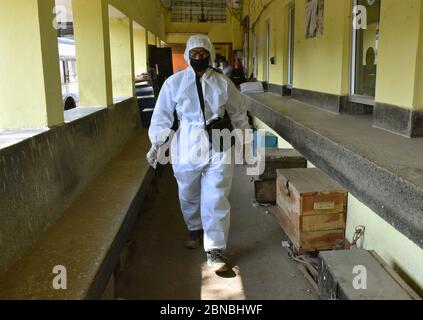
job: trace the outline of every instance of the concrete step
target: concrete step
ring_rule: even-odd
[[[419,296],[397,275],[393,269],[386,264],[375,252],[357,249],[350,250],[330,251],[319,253],[319,272],[318,287],[319,297],[324,300],[421,300]]]

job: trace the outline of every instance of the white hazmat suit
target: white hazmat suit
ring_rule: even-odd
[[[205,114],[203,115],[196,84],[196,74],[193,68],[189,66],[186,70],[180,72],[167,79],[162,88],[156,105],[149,130],[149,136],[154,147],[164,143],[163,134],[169,131],[174,122],[174,111],[176,110],[180,124],[178,131],[173,139],[171,148],[173,171],[178,184],[180,204],[186,225],[190,231],[204,230],[204,248],[206,252],[216,249],[225,250],[227,244],[230,221],[230,205],[228,198],[233,178],[234,164],[225,164],[227,153],[210,156],[194,163],[180,160],[188,154],[196,151],[194,147],[202,147],[211,148],[208,142],[208,137],[203,137],[198,142],[198,129],[204,131],[204,119],[209,120],[218,116],[223,118],[226,109],[231,120],[233,127],[237,129],[250,129],[247,113],[241,95],[229,78],[208,67],[201,79],[205,108]],[[190,64],[189,52],[195,48],[205,48],[210,54],[210,66],[215,57],[214,47],[207,36],[199,35],[189,38],[184,56],[186,61]],[[213,161],[215,156],[220,156],[220,161]]]

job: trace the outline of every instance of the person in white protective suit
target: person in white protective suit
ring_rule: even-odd
[[[205,129],[206,125],[215,118],[224,118],[225,110],[234,129],[250,129],[249,120],[240,94],[230,79],[210,67],[215,58],[214,48],[209,38],[203,35],[196,35],[189,39],[184,56],[189,65],[187,69],[178,73],[167,79],[162,88],[156,105],[149,130],[149,135],[152,147],[147,156],[147,160],[154,168],[157,164],[160,146],[167,142],[167,138],[174,121],[174,111],[176,110],[180,126],[171,143],[171,157],[174,174],[178,184],[180,205],[189,233],[186,247],[190,249],[199,248],[202,239],[207,256],[208,265],[218,272],[227,271],[227,259],[222,255],[227,246],[230,221],[230,205],[228,198],[231,187],[234,169],[233,159],[228,163],[228,156],[231,157],[231,148],[225,152],[212,152],[212,147]],[[192,161],[200,148],[203,152],[200,161]]]

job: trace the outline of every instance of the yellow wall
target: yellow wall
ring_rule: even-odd
[[[54,5],[54,0],[31,0],[23,1],[1,0],[0,20],[2,27],[0,31],[1,38],[0,45],[0,128],[20,128],[54,126],[63,122],[63,108],[62,103],[58,48],[56,32],[52,25],[53,17],[52,13]],[[57,63],[50,63],[57,60]]]
[[[381,3],[381,12],[379,54],[378,71],[376,89],[376,101],[391,104],[410,109],[413,108],[414,93],[416,76],[417,53],[419,42],[419,36],[418,32],[421,21],[421,9],[422,5],[421,0],[409,0],[405,1],[391,0],[383,0]],[[417,87],[415,92],[421,91],[421,86],[419,91]]]
[[[160,0],[107,0],[108,2],[123,13],[132,20],[136,22],[154,34],[163,39],[165,39],[166,34],[165,29],[165,15],[167,11],[161,4]]]
[[[270,24],[270,44],[269,57],[275,57],[276,59],[275,64],[269,64],[269,82],[282,85],[287,83],[284,82],[286,69],[285,64],[287,45],[287,35],[288,13],[287,4],[291,1],[276,1],[270,3],[267,9],[263,13],[258,24],[257,31],[259,42],[259,63],[258,68],[259,74],[259,78],[264,80],[266,72],[267,31],[266,22],[268,19]]]
[[[422,31],[423,5],[421,0],[400,1],[396,0],[383,0],[381,6],[381,13],[376,101],[400,106],[406,108],[423,109],[423,66]],[[340,95],[349,95],[350,76],[352,4],[351,0],[325,0],[324,35],[311,39],[305,39],[305,14],[306,0],[295,0],[296,12],[294,65],[294,87],[304,89]],[[250,34],[250,47],[249,74],[253,71],[252,59],[253,55],[253,31],[258,39],[258,80],[264,80],[265,76],[266,30],[266,20],[270,19],[271,31],[270,56],[276,56],[276,65],[270,65],[270,82],[278,84],[287,84],[287,47],[288,43],[287,30],[287,5],[292,1],[282,0],[245,0],[243,7],[243,16],[250,15],[250,27],[256,24]],[[266,9],[262,11],[264,5],[269,5]]]
[[[366,227],[365,234],[363,241],[359,240],[359,246],[367,250],[374,250],[391,266],[398,272],[400,276],[410,284],[419,294],[423,296],[423,250],[380,217],[351,194],[349,196],[349,204],[347,224],[347,237],[351,243],[356,226],[363,225]]]
[[[350,32],[351,26],[350,20],[351,12],[350,1],[344,0],[325,0],[324,30],[323,35],[315,38],[305,39],[305,16],[306,0],[296,0],[295,52],[294,55],[294,80],[293,87],[298,88],[339,95],[344,95],[348,94],[348,76]]]
[[[151,45],[156,45],[156,36],[152,33],[149,30],[148,35],[148,44]]]
[[[274,65],[270,64],[270,73],[269,78],[270,82],[282,85],[287,84],[288,44],[288,6],[294,2],[296,7],[295,37],[294,42],[295,49],[294,56],[294,87],[304,89],[335,94],[348,94],[349,86],[349,73],[351,4],[350,0],[325,0],[325,9],[324,34],[314,39],[305,39],[305,0],[281,0],[267,1],[249,0],[244,3],[243,15],[250,15],[250,27],[254,28],[250,34],[250,50],[249,73],[253,72],[252,58],[254,53],[253,42],[253,33],[257,35],[258,43],[258,79],[263,81],[265,77],[266,29],[266,20],[270,19],[270,57],[274,56],[277,60]],[[263,10],[263,4],[268,6]]]
[[[415,87],[414,92],[414,108],[418,110],[423,110],[423,23],[421,22],[419,30],[419,46],[417,58],[416,75]],[[420,16],[420,20],[423,21],[423,5],[421,5]]]
[[[229,30],[230,30],[226,24],[207,24],[195,23],[191,24],[187,23],[175,23],[169,22],[167,26],[167,43],[177,44],[180,43],[186,43],[190,36],[197,33],[202,34],[208,35],[212,42],[228,43],[232,43],[233,39],[232,34]]]
[[[135,71],[135,75],[139,75],[146,72],[147,70],[147,49],[146,34],[146,30],[144,29],[134,29],[134,49]]]
[[[389,224],[351,194],[349,194],[346,237],[351,244],[355,230],[355,228],[360,225],[365,226],[365,235],[358,243],[358,247],[368,250],[375,250],[388,264],[394,268],[399,275],[421,295],[423,296],[423,250]],[[269,127],[265,123],[254,117],[254,127],[273,133],[278,136],[279,148],[292,148],[292,146]],[[310,162],[308,162],[308,167],[312,168],[316,167]]]
[[[278,148],[287,149],[293,149],[292,145],[290,144],[282,138],[272,129],[265,123],[259,119],[255,117],[253,119],[253,124],[255,128],[260,129],[273,134],[278,137]]]
[[[50,127],[60,124],[64,122],[64,114],[62,100],[60,70],[59,66],[51,63],[51,61],[58,61],[59,57],[58,49],[58,45],[56,41],[56,31],[52,26],[51,22],[52,12],[51,8],[55,3],[51,0],[42,1],[38,0],[38,8],[40,25],[41,45],[44,83],[45,85],[44,92],[46,101],[45,102],[47,117],[47,125]],[[19,39],[20,42],[27,45],[22,39]],[[15,32],[15,42],[18,37]],[[23,79],[26,79],[27,72]],[[20,25],[20,30],[22,30],[22,25]],[[26,46],[25,52],[29,46]],[[26,71],[23,67],[21,70]],[[21,119],[24,118],[20,114]]]
[[[241,26],[240,22],[231,16],[228,11],[227,19],[227,23],[188,23],[172,22],[170,12],[166,16],[166,31],[167,33],[166,42],[170,44],[177,44],[186,43],[190,36],[197,33],[206,34],[210,37],[211,41],[217,43],[233,43],[233,50],[242,49],[242,43]]]
[[[111,57],[113,89],[113,97],[126,97],[133,96],[133,80],[134,78],[132,70],[131,43],[131,29],[132,25],[128,18],[115,19],[117,18],[110,18],[110,35]]]
[[[78,78],[80,101],[81,106],[110,106],[113,104],[112,83],[110,48],[109,23],[108,16],[108,5],[101,0],[94,0],[90,1],[80,0],[72,0],[73,9],[75,36],[77,65],[78,69]]]

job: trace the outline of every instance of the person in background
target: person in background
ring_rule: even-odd
[[[233,69],[228,63],[226,57],[222,56],[220,59],[220,64],[219,68],[222,70],[223,74],[227,76],[227,77],[231,77],[231,76]]]
[[[234,82],[235,86],[239,88],[239,87],[242,83],[247,82],[244,72],[244,69],[240,59],[237,59],[236,64],[235,62],[235,67],[232,72],[230,77],[233,82]]]

